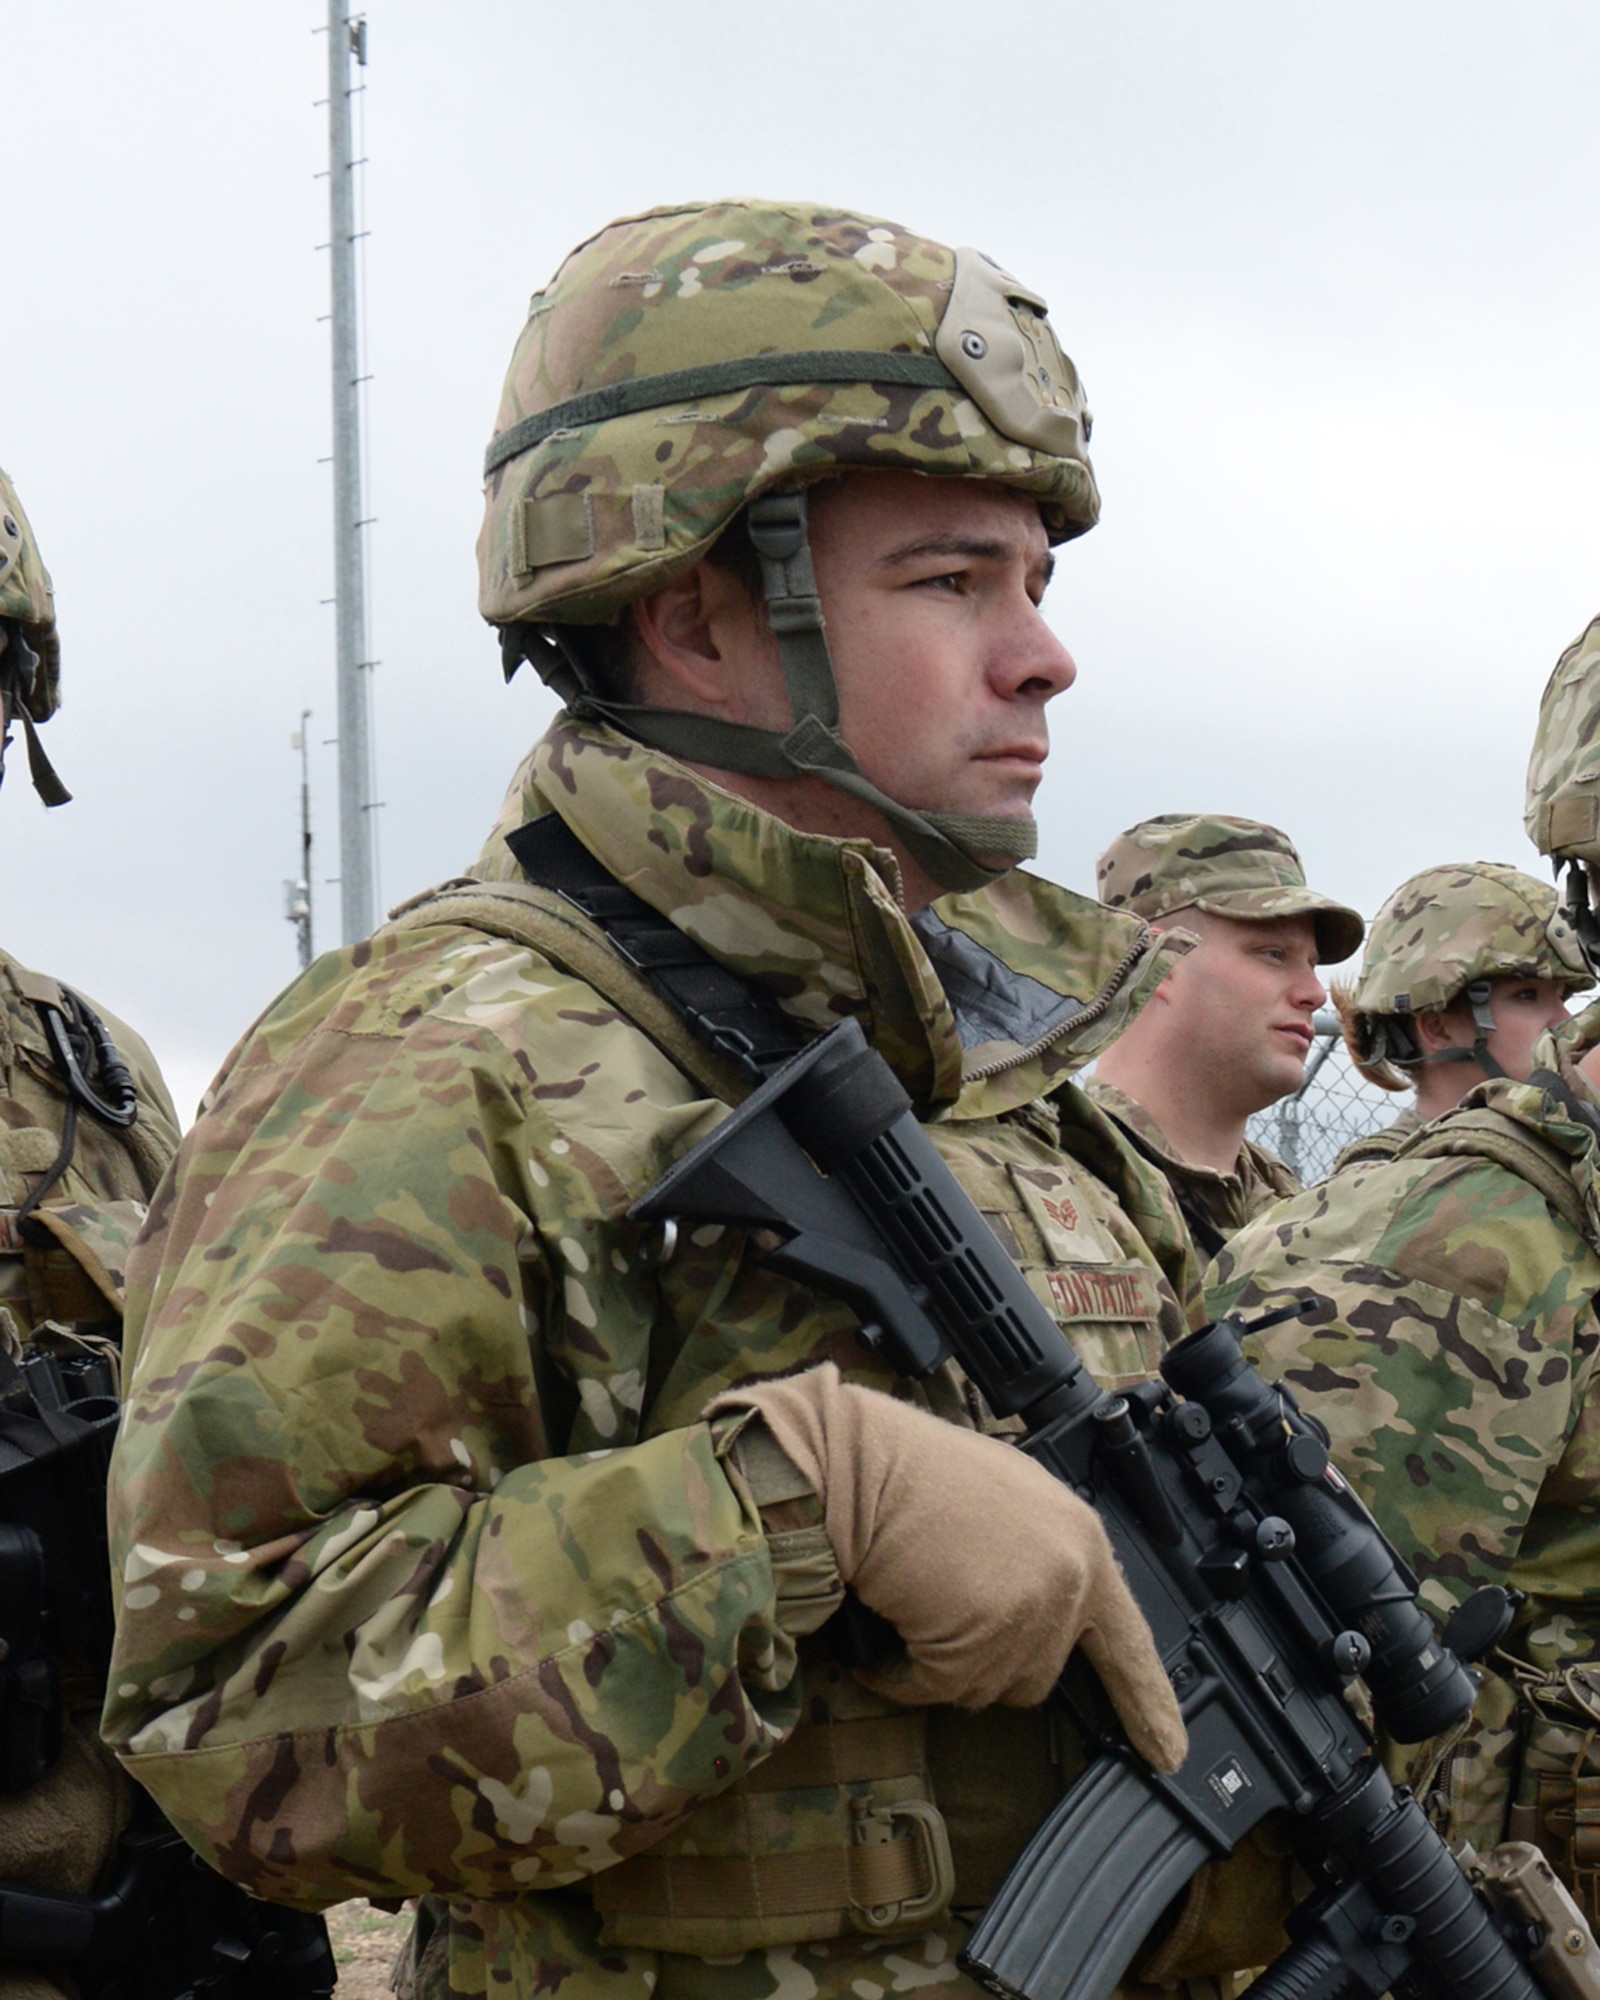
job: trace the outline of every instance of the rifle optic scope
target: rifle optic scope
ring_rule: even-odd
[[[1328,1462],[1325,1441],[1283,1385],[1268,1384],[1245,1357],[1240,1344],[1241,1323],[1224,1319],[1176,1344],[1161,1361],[1162,1375],[1176,1392],[1205,1409],[1218,1439],[1252,1484],[1262,1512],[1284,1516],[1294,1529],[1297,1555],[1337,1619],[1366,1639],[1372,1655],[1364,1674],[1377,1714],[1390,1734],[1401,1743],[1419,1742],[1461,1721],[1472,1709],[1476,1689],[1468,1671],[1440,1639],[1430,1618],[1415,1602],[1416,1581],[1392,1552],[1365,1506]]]

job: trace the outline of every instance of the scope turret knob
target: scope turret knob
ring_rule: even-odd
[[[1352,1630],[1345,1630],[1336,1635],[1329,1645],[1328,1654],[1331,1664],[1339,1674],[1351,1677],[1364,1673],[1371,1660],[1371,1646],[1364,1636]]]
[[[1254,1532],[1255,1553],[1263,1560],[1269,1562],[1282,1561],[1292,1554],[1295,1546],[1294,1530],[1288,1521],[1280,1517],[1266,1516],[1258,1523]]]
[[[1283,1449],[1282,1462],[1284,1472],[1289,1479],[1297,1483],[1313,1484],[1320,1480],[1327,1469],[1328,1455],[1326,1448],[1318,1438],[1303,1434],[1296,1434],[1289,1439]]]
[[[1198,1403],[1189,1402],[1180,1405],[1172,1412],[1171,1423],[1178,1438],[1186,1442],[1195,1443],[1203,1442],[1211,1435],[1212,1425],[1208,1412]]]

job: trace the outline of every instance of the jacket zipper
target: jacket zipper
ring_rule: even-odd
[[[989,1079],[1034,1059],[1069,1030],[1075,1032],[1102,1016],[1152,942],[1155,933],[1145,924],[1140,938],[1128,950],[1113,970],[1099,994],[1064,1026],[1014,1054],[991,1062],[963,1075],[963,1084]]]

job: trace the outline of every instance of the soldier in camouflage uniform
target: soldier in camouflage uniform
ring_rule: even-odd
[[[1374,918],[1357,982],[1333,984],[1332,995],[1352,1062],[1360,1074],[1384,1091],[1415,1090],[1416,1100],[1388,1127],[1358,1139],[1340,1153],[1333,1171],[1361,1162],[1394,1157],[1422,1125],[1454,1107],[1488,1076],[1528,1077],[1535,1041],[1567,1018],[1567,999],[1592,984],[1571,925],[1557,914],[1555,891],[1507,865],[1481,863],[1428,869],[1402,884]]]
[[[24,1464],[33,1371],[42,1355],[53,1356],[74,1384],[114,1388],[126,1257],[161,1173],[177,1148],[177,1119],[154,1060],[138,1036],[70,991],[0,951],[0,1524]],[[58,1658],[65,1715],[60,1759],[32,1783],[0,1794],[0,1881],[77,1894],[91,1889],[127,1813],[128,1785],[99,1743],[96,1725],[102,1689],[89,1660]],[[51,589],[29,522],[7,477],[0,471],[0,740],[17,728],[25,734],[33,781],[47,805],[67,799],[36,736],[59,704],[59,650]],[[0,1989],[12,2000],[64,1990],[31,1970],[0,1957]],[[103,1547],[75,1548],[64,1543],[44,1549],[44,1561],[104,1564]],[[0,1682],[0,1727],[29,1706]],[[111,1122],[95,1106],[120,1114],[133,1107],[132,1122]],[[8,1569],[2,1583],[16,1592],[17,1576]],[[62,1051],[78,1074],[69,1078]]]
[[[1314,968],[1349,956],[1360,945],[1363,921],[1355,911],[1309,890],[1297,852],[1283,833],[1262,823],[1232,817],[1170,814],[1142,822],[1121,835],[1098,859],[1097,882],[1102,901],[1142,917],[1160,931],[1183,927],[1200,941],[1098,1063],[1087,1091],[1168,1178],[1203,1257],[1213,1257],[1228,1237],[1272,1203],[1299,1191],[1300,1182],[1280,1159],[1245,1135],[1249,1117],[1300,1087],[1312,1038],[1312,1015],[1327,997]]]
[[[1352,1166],[1246,1229],[1219,1255],[1208,1286],[1212,1309],[1253,1311],[1310,1299],[1306,1315],[1257,1334],[1250,1349],[1265,1372],[1288,1380],[1330,1429],[1335,1458],[1421,1579],[1423,1601],[1442,1618],[1482,1583],[1501,1583],[1527,1593],[1511,1631],[1489,1657],[1475,1716],[1455,1737],[1393,1756],[1447,1835],[1485,1852],[1506,1838],[1541,1844],[1594,1920],[1600,1912],[1600,1852],[1587,1825],[1600,1796],[1600,1766],[1590,1754],[1600,1710],[1600,1584],[1592,1525],[1600,1498],[1600,1320],[1600,1122],[1579,1062],[1600,1037],[1600,1003],[1567,1021],[1563,995],[1590,982],[1572,930],[1543,886],[1509,868],[1481,865],[1431,870],[1407,883],[1377,920],[1349,1022],[1354,1052],[1368,1073],[1384,1062],[1423,1078],[1463,1071],[1471,1086],[1455,1107],[1421,1124],[1387,1156]],[[1422,1067],[1452,1049],[1465,1060]]]
[[[507,837],[570,835],[657,912],[808,1032],[857,1018],[913,1096],[953,1169],[1104,1381],[1143,1379],[1185,1324],[1195,1266],[1165,1184],[1068,1082],[1165,976],[1172,950],[1145,927],[1023,873],[1049,700],[1073,671],[1039,614],[1050,550],[1098,513],[1079,385],[1036,296],[982,257],[832,209],[733,203],[655,212],[602,230],[534,297],[489,452],[481,599],[511,668],[531,656],[569,704],[524,763],[470,876],[313,968],[259,1020],[227,1063],[135,1259],[132,1388],[113,1479],[121,1617],[106,1732],[203,1853],[259,1894],[316,1907],[349,1895],[427,1896],[412,1976],[425,1991],[762,2000],[968,1987],[953,1962],[964,1931],[1082,1755],[1044,1695],[1075,1629],[1155,1762],[1181,1751],[1171,1693],[1083,1510],[1048,1500],[957,1375],[893,1384],[845,1309],[764,1271],[742,1234],[700,1227],[667,1255],[626,1218],[631,1203],[746,1090],[567,903],[523,878]],[[848,1581],[908,1637],[905,1667],[852,1675],[814,1635]]]

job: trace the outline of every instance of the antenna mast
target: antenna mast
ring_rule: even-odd
[[[328,78],[335,579],[341,910],[344,943],[363,940],[374,927],[377,905],[370,736],[370,689],[372,661],[368,658],[362,502],[359,335],[358,331],[354,178],[359,162],[353,157],[351,99],[365,84],[351,84],[351,64],[366,65],[366,20],[349,14],[349,0],[328,0]]]

